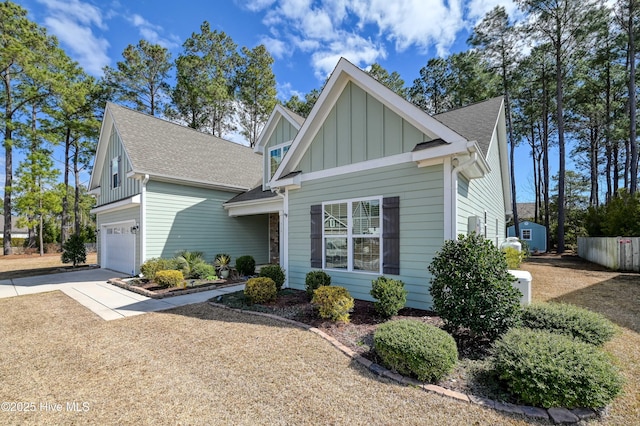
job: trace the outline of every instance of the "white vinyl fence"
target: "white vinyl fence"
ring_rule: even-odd
[[[640,237],[578,237],[578,256],[587,260],[615,270],[640,272]]]

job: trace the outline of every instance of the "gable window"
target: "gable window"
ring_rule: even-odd
[[[531,240],[531,229],[522,229],[521,232],[521,238],[524,240]]]
[[[279,145],[270,149],[269,152],[269,178],[272,178],[283,159],[285,155],[288,151],[291,145],[290,141],[289,143]]]
[[[372,198],[339,202],[323,203],[323,210],[324,268],[354,271],[381,273],[382,246],[381,241],[381,198]]]
[[[111,182],[112,190],[121,186],[120,161],[120,157],[116,157],[111,160]]]

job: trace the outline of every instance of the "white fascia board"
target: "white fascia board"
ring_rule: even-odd
[[[284,188],[297,189],[301,187],[301,182],[302,174],[297,174],[291,177],[277,180],[273,179],[269,182],[270,188]]]
[[[88,191],[88,194],[94,196],[100,196],[101,194],[101,187],[99,186],[96,187]]]
[[[141,180],[148,176],[150,180],[162,182],[179,184],[180,185],[191,186],[237,193],[245,192],[251,189],[247,187],[234,185],[230,185],[222,183],[183,179],[171,176],[161,175],[140,171],[130,171],[126,176],[130,178]]]
[[[104,111],[102,123],[95,156],[94,159],[94,166],[91,175],[89,185],[90,190],[100,185],[99,181],[101,176],[104,162],[109,141],[109,135],[107,134],[111,129],[113,122],[113,118],[108,108],[108,104],[107,104]]]
[[[227,203],[223,204],[224,209],[228,211],[228,215],[231,217],[243,216],[260,214],[277,213],[283,209],[283,199],[280,197],[276,197],[265,200],[248,201],[236,203]]]
[[[264,149],[268,141],[276,127],[280,117],[288,121],[296,130],[300,130],[300,124],[295,121],[284,109],[280,104],[276,104],[267,122],[262,131],[254,148],[254,152],[261,154],[264,154]]]
[[[411,161],[418,163],[419,167],[421,162],[432,160],[436,158],[454,155],[462,153],[467,153],[467,146],[466,142],[459,141],[459,142],[425,149],[417,151],[411,152]]]
[[[140,205],[141,201],[140,193],[138,194],[123,200],[101,206],[96,207],[90,210],[90,213],[95,214],[108,212],[112,212]]]

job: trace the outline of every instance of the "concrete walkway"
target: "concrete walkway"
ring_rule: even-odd
[[[5,298],[51,291],[59,290],[71,297],[104,319],[111,320],[142,314],[149,312],[159,311],[189,304],[203,302],[214,297],[243,289],[245,285],[239,285],[213,290],[162,299],[154,299],[125,290],[107,283],[108,279],[117,277],[118,273],[104,269],[93,269],[74,272],[69,272],[8,280],[0,280],[0,298]]]

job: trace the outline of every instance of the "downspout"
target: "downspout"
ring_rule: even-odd
[[[478,157],[477,152],[473,152],[467,160],[453,167],[451,172],[452,190],[451,198],[452,202],[451,215],[452,213],[451,222],[451,239],[456,241],[458,234],[458,174],[466,169],[477,161]]]
[[[280,230],[279,234],[280,246],[280,265],[285,271],[285,282],[283,287],[288,288],[289,279],[288,256],[288,196],[286,187],[283,195],[282,190],[283,189],[279,188],[274,191],[276,195],[282,198],[283,202],[283,209],[279,213],[279,222]]]
[[[141,193],[140,216],[140,239],[141,243],[140,264],[144,263],[146,260],[147,245],[146,236],[147,232],[146,215],[146,186],[149,179],[149,175],[145,174],[143,179],[141,183]]]

